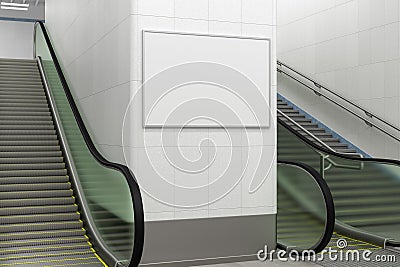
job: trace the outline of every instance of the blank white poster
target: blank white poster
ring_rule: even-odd
[[[271,83],[271,45],[269,39],[226,36],[218,36],[182,33],[143,31],[143,127],[270,127],[270,112],[269,108]]]

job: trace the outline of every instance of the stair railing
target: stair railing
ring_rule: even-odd
[[[313,79],[290,66],[280,61],[277,61],[277,69],[278,73],[285,75],[310,90],[314,92],[317,96],[322,97],[361,120],[369,126],[375,128],[383,133],[400,142],[400,138],[391,133],[374,123],[371,119],[376,119],[385,125],[395,130],[400,133],[400,128],[396,126],[377,115],[367,110],[359,105],[355,103],[351,100],[337,93],[325,86],[319,83]],[[334,99],[326,93],[328,93],[364,113],[368,118],[362,116],[348,107]],[[311,83],[308,84],[298,78],[299,77],[306,80]]]
[[[336,163],[332,158],[331,160],[330,155],[323,153],[320,151],[314,150],[320,157],[320,173],[323,178],[325,178],[325,172],[334,167],[338,168],[351,169],[362,170],[364,167],[364,163],[360,160],[359,165],[353,166],[355,165],[342,164]],[[296,127],[321,146],[326,149],[337,154],[357,157],[358,158],[363,158],[363,155],[359,153],[345,153],[335,150],[302,126],[294,120],[278,109],[277,111],[279,115],[283,117]]]

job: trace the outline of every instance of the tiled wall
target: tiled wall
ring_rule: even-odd
[[[47,21],[71,83],[97,144],[110,159],[128,164],[133,170],[141,185],[156,183],[151,192],[143,193],[146,220],[162,220],[262,214],[276,214],[276,166],[274,157],[276,140],[274,127],[264,130],[263,134],[267,137],[267,142],[261,141],[258,131],[237,129],[232,132],[240,141],[232,146],[229,142],[229,137],[223,129],[175,129],[165,130],[167,134],[180,139],[179,145],[168,162],[165,156],[165,150],[168,145],[159,140],[160,129],[148,129],[145,134],[142,126],[141,77],[142,59],[141,34],[143,29],[167,30],[172,31],[272,38],[273,62],[275,62],[276,8],[276,0],[192,0],[151,0],[117,1],[111,6],[109,1],[79,1],[48,1],[47,12]],[[237,162],[230,164],[234,174],[232,180],[240,179],[242,171],[247,169],[239,183],[220,200],[208,204],[221,189],[211,183],[227,170],[232,153],[239,156]],[[176,168],[180,159],[177,150],[187,160],[195,161],[202,157],[206,158],[210,167],[196,173],[189,173]],[[270,164],[272,167],[265,182],[255,193],[249,193],[249,185],[258,166],[267,169]],[[157,182],[161,177],[173,184],[179,184],[185,187],[205,186],[201,192],[192,194],[172,187],[162,186]],[[271,109],[275,111],[276,72],[272,71]],[[203,139],[212,140],[216,146],[216,153],[213,146],[206,144],[200,153],[199,145]],[[123,124],[129,102],[133,97],[132,104],[128,110],[129,121]],[[187,207],[178,207],[174,204],[183,200],[189,201]],[[259,163],[261,150],[269,156]],[[61,12],[66,12],[65,17],[59,18]],[[190,205],[201,202],[206,205]],[[145,138],[145,143],[139,142]],[[270,116],[275,117],[275,112]]]
[[[167,177],[174,183],[190,187],[210,184],[206,190],[191,195],[175,188],[165,192],[165,188],[160,188],[159,192],[150,192],[144,196],[146,215],[147,220],[179,219],[213,217],[218,216],[235,216],[257,214],[268,214],[275,213],[276,198],[275,181],[275,164],[268,178],[262,187],[254,194],[249,193],[249,184],[256,168],[259,154],[262,149],[267,150],[270,156],[264,164],[267,169],[269,162],[274,162],[275,134],[272,128],[263,132],[269,137],[270,143],[265,143],[257,139],[257,132],[249,130],[247,136],[244,130],[236,129],[233,134],[249,140],[249,147],[243,141],[233,147],[229,144],[229,136],[221,129],[187,129],[179,133],[179,129],[169,130],[171,134],[180,138],[180,153],[189,160],[197,160],[201,157],[207,157],[210,162],[210,167],[204,171],[196,174],[187,173],[172,165],[180,163],[177,155],[169,162],[164,156],[162,144],[155,141],[160,130],[149,130],[146,136],[146,142],[151,143],[151,147],[144,148],[133,145],[131,149],[133,154],[132,167],[137,170],[139,180],[144,179],[150,179],[156,175]],[[142,56],[141,35],[143,29],[149,30],[153,29],[157,30],[242,36],[265,37],[275,39],[275,26],[276,22],[275,1],[257,0],[248,1],[244,0],[198,0],[194,1],[180,0],[138,0],[134,2],[132,13],[132,27],[136,35],[133,39],[132,78],[141,84],[141,72]],[[193,208],[176,207],[160,203],[149,196],[150,194],[169,203],[179,203],[182,199],[187,200],[188,205],[195,203],[206,203],[213,200],[220,188],[212,182],[225,172],[233,153],[242,155],[240,160],[233,164],[235,169],[233,180],[238,179],[248,159],[248,169],[243,178],[232,191],[223,198],[211,204]],[[202,155],[199,150],[199,145],[203,139],[212,140],[216,146],[216,153],[212,146],[207,147]],[[271,102],[275,104],[276,79],[273,71],[273,86]],[[141,161],[147,161],[148,157],[155,166],[142,167]],[[142,108],[138,102],[137,109]],[[272,49],[275,51],[275,42]],[[273,56],[275,62],[275,52]]]
[[[278,0],[278,58],[283,61],[293,66],[331,88],[338,93],[351,99],[363,107],[379,115],[395,125],[400,126],[400,66],[399,25],[400,2],[396,0],[327,0],[323,1],[313,0]],[[393,141],[345,112],[341,111],[322,99],[286,80],[280,78],[278,91],[371,155],[395,158],[399,158],[400,148],[398,142]]]
[[[32,59],[33,55],[32,53],[33,49],[33,23],[29,22],[7,21],[0,20],[0,58],[13,58]]]
[[[130,38],[129,34],[130,28],[130,1],[115,1],[111,9],[109,1],[71,0],[73,1],[46,1],[46,24],[54,41],[55,46],[65,70],[76,99],[96,142],[101,150],[113,161],[123,161],[121,145],[122,114],[125,110],[130,97]]]

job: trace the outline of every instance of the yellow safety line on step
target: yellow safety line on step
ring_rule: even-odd
[[[108,267],[108,266],[101,258],[97,253],[94,253],[94,254],[99,261],[105,266],[103,267]]]
[[[345,239],[346,239],[362,243],[370,245],[376,248],[383,248],[380,246],[374,245],[374,244],[363,241],[356,239],[341,235],[337,233],[335,233],[336,235]]]
[[[101,258],[97,253],[95,249],[94,250],[93,245],[89,240],[89,238],[86,234],[83,236],[87,238],[87,242],[88,244],[91,248],[91,250],[97,259],[102,263],[104,267],[108,267],[108,266]],[[85,228],[83,228],[85,227],[81,228],[87,232]]]
[[[81,263],[70,264],[54,265],[49,266],[51,265],[46,266],[48,265],[43,266],[45,267],[55,267],[70,266],[76,266],[80,265],[95,264],[99,262],[83,262]],[[96,259],[94,256],[93,259]]]
[[[88,254],[91,252],[89,251],[83,251],[79,252],[74,252],[64,253],[46,254],[39,254],[35,256],[38,257],[50,257],[48,256],[57,257],[61,256],[78,255],[83,255]],[[0,258],[0,260],[19,260],[32,258],[32,256],[12,256],[10,257]]]

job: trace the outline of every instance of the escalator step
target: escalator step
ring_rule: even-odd
[[[44,169],[42,170],[14,170],[4,171],[0,171],[0,178],[5,177],[21,177],[40,176],[52,176],[67,175],[67,170],[65,169],[52,169],[54,170],[48,169]]]
[[[10,199],[0,200],[0,206],[1,208],[10,207],[15,207],[36,206],[57,205],[62,205],[75,204],[75,198],[70,196],[70,197],[43,198],[19,199]]]
[[[52,130],[54,129],[54,125],[52,124],[47,124],[49,125],[44,124],[42,125],[0,125],[0,130],[6,131],[9,130],[22,130],[26,131],[37,130]]]
[[[13,266],[36,267],[64,267],[68,266],[71,267],[75,266],[84,267],[103,267],[107,266],[102,263],[96,255],[92,252],[93,253],[88,253],[84,254],[80,253],[79,254],[75,253],[76,254],[70,253],[62,253],[57,256],[53,256],[38,258],[29,258],[22,260],[7,260],[8,264],[3,266]]]
[[[10,254],[4,255],[0,255],[0,261],[8,261],[12,260],[15,265],[19,262],[24,265],[24,261],[31,259],[37,262],[43,261],[47,261],[49,257],[53,258],[53,257],[61,259],[66,256],[70,257],[77,256],[80,258],[86,258],[91,255],[93,255],[93,252],[90,247],[86,243],[86,247],[71,251],[69,250],[59,250],[55,249],[47,252],[43,251],[44,252],[30,252]]]
[[[51,121],[52,123],[52,116],[51,118],[50,114],[46,115],[34,116],[20,115],[15,115],[9,116],[11,115],[4,115],[3,113],[1,114],[0,115],[0,120],[5,123],[7,123],[7,121],[17,121],[21,122],[26,121],[26,122],[39,121]]]
[[[43,214],[34,214],[22,215],[4,216],[0,216],[0,225],[15,224],[23,224],[30,223],[45,222],[66,221],[72,221],[74,222],[80,219],[80,215],[75,212],[71,212],[73,213],[65,213]]]
[[[17,171],[18,170],[46,170],[65,169],[65,167],[66,167],[64,162],[54,163],[47,162],[45,163],[32,163],[24,164],[20,163],[16,164],[2,164],[2,171],[0,171],[0,173],[3,171],[13,170]]]
[[[8,224],[4,224],[0,225],[0,233],[7,233],[7,234],[15,232],[24,232],[37,231],[41,231],[68,229],[80,229],[84,226],[82,221],[75,220],[73,221],[64,221],[42,222],[30,223]],[[22,237],[25,238],[27,237]]]
[[[52,151],[23,151],[19,152],[11,151],[4,152],[0,151],[0,158],[21,158],[40,157],[60,157],[63,155],[62,154],[61,150],[54,150]]]
[[[0,242],[8,242],[12,241],[12,242],[25,240],[28,242],[35,239],[57,238],[61,238],[70,237],[75,238],[84,236],[86,234],[86,230],[81,227],[81,224],[74,224],[69,228],[63,228],[51,230],[45,228],[44,230],[37,230],[19,231],[7,233],[0,234]],[[37,227],[39,226],[34,226]]]
[[[35,253],[35,254],[52,252],[55,251],[59,251],[63,250],[72,251],[90,250],[91,246],[89,245],[91,244],[86,241],[82,241],[84,242],[74,243],[62,243],[51,245],[43,245],[41,244],[33,246],[12,247],[6,248],[1,248],[0,251],[0,258],[6,257],[14,255],[22,256],[26,253],[28,254]]]
[[[26,157],[24,158],[0,158],[0,164],[17,164],[19,165],[26,164],[22,166],[24,166],[27,164],[46,163],[64,163],[64,158],[62,157],[42,157],[32,158]]]
[[[59,145],[59,141],[57,140],[47,140],[49,139],[41,140],[19,140],[15,141],[9,140],[4,140],[4,139],[0,141],[0,146],[4,146],[2,147],[9,146],[19,147],[22,146],[29,146],[33,147],[38,146],[57,146]]]
[[[82,236],[84,235],[78,235],[80,236],[62,237],[55,238],[53,237],[49,238],[33,239],[29,239],[25,240],[22,242],[19,240],[12,240],[0,243],[0,251],[2,247],[3,248],[19,247],[24,246],[28,247],[42,245],[66,244],[80,243],[89,241],[88,237]]]
[[[3,185],[5,184],[0,184],[0,192],[15,192],[30,191],[34,191],[55,190],[67,190],[71,188],[71,184],[69,183],[43,183],[39,184],[9,184]]]
[[[48,152],[53,151],[60,151],[60,149],[61,149],[59,145],[50,145],[34,146],[30,145],[32,146],[0,146],[0,152],[35,152],[44,151]]]
[[[371,207],[361,207],[344,209],[336,211],[336,215],[341,217],[342,216],[355,216],[364,215],[362,216],[373,214],[375,215],[380,214],[392,214],[399,213],[399,210],[397,206],[395,206],[383,207],[379,206]]]
[[[69,189],[71,190],[64,190],[44,191],[25,191],[7,192],[3,192],[0,197],[1,200],[10,199],[24,199],[41,198],[45,198],[66,197],[71,197],[73,194],[73,190]]]
[[[95,252],[88,238],[71,185],[57,133],[36,60],[16,60],[0,59],[0,266],[20,266],[43,267],[48,266],[90,266],[95,267],[106,266]],[[74,133],[79,137],[79,133],[73,116],[62,116],[64,111],[70,112],[68,103],[60,103],[59,107],[63,121],[78,132]],[[99,171],[92,168],[85,169],[79,168],[83,176],[88,170],[92,176],[96,176]],[[61,86],[60,82],[49,76],[50,85]],[[104,221],[116,225],[121,222],[114,219],[109,219],[105,216]],[[71,141],[76,147],[84,145],[80,138],[80,142]],[[56,78],[54,70],[50,70],[51,76]],[[51,68],[55,66],[48,64]],[[66,127],[68,132],[70,127]]]
[[[14,207],[2,208],[0,211],[0,216],[20,215],[27,214],[31,214],[60,213],[67,213],[76,212],[78,208],[76,204],[74,205],[58,205],[54,206],[50,205],[42,206],[34,206],[18,207]]]
[[[26,96],[31,97],[46,97],[44,92],[39,91],[35,90],[27,90],[24,92],[25,91],[7,90],[2,89],[4,90],[0,90],[0,95],[2,96],[9,97],[7,96],[14,97],[22,97]]]

